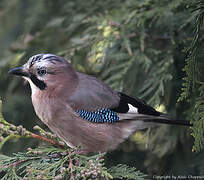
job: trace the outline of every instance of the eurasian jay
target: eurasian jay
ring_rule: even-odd
[[[148,105],[142,100],[133,98],[123,93],[115,91],[108,86],[103,82],[91,76],[75,71],[70,63],[69,63],[62,57],[57,56],[53,54],[38,54],[30,58],[27,63],[20,67],[14,68],[8,72],[12,74],[23,77],[29,82],[32,93],[32,102],[36,113],[41,120],[59,137],[66,142],[67,146],[74,147],[79,146],[87,152],[101,152],[113,150],[122,142],[137,130],[147,128],[156,123],[161,123],[190,126],[191,125],[188,121],[180,120],[174,120],[157,111],[152,107]]]

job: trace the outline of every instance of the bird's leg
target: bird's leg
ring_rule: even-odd
[[[79,148],[79,149],[74,150],[74,152],[73,153],[75,154],[86,155],[90,152],[88,150]]]
[[[58,152],[47,154],[48,157],[56,160],[56,161],[68,155],[71,157],[71,155],[87,155],[89,151],[84,149],[70,149],[72,148],[65,150],[67,151],[56,153]],[[76,163],[77,165],[77,162]]]

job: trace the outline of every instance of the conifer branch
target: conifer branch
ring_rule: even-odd
[[[49,132],[47,132],[42,129],[38,126],[36,126],[32,129],[39,131],[40,135],[38,135],[25,129],[22,125],[16,126],[7,122],[3,117],[1,113],[0,114],[0,139],[1,143],[0,144],[0,148],[3,146],[5,142],[11,139],[16,138],[32,138],[49,143],[62,149],[66,148],[65,147],[65,143],[59,139],[58,140],[57,136]],[[2,109],[2,103],[0,99],[0,113]]]
[[[203,24],[204,18],[204,1],[202,0],[192,4],[192,11],[195,15],[195,19],[194,36],[190,46],[185,52],[189,55],[186,59],[186,64],[184,68],[184,72],[186,73],[186,77],[183,78],[184,81],[182,89],[182,92],[179,98],[178,97],[178,102],[185,100],[188,100],[192,107],[191,110],[192,111],[191,116],[191,123],[193,124],[192,131],[192,135],[195,139],[194,144],[192,151],[201,151],[204,147],[204,136],[203,138],[204,130],[204,110],[203,106],[204,102],[203,97],[204,93],[203,89],[204,89],[203,81],[202,74],[199,74],[198,56],[201,45],[200,43],[201,39],[201,29]]]
[[[35,126],[34,129],[39,131],[40,135],[35,134],[27,130],[21,126],[16,126],[5,121],[0,111],[0,127],[1,143],[1,148],[5,142],[11,138],[30,138],[30,137],[44,141],[53,146],[51,146],[40,148],[33,148],[35,149],[28,148],[26,152],[17,152],[11,157],[3,155],[0,155],[0,178],[4,180],[9,179],[22,179],[26,180],[33,179],[66,179],[77,180],[90,178],[91,179],[114,179],[114,171],[120,172],[120,168],[125,166],[124,165],[120,167],[111,169],[105,167],[104,157],[105,153],[91,156],[85,156],[79,153],[78,149],[64,149],[66,148],[65,144],[61,141],[54,135],[49,132],[45,131],[38,126]],[[135,168],[131,168],[125,165],[126,169],[123,171],[124,175],[118,176],[118,173],[115,174],[121,179],[125,178],[128,179],[132,179],[140,177],[143,179],[145,175],[135,170]],[[0,100],[0,109],[1,111],[1,104],[2,105]],[[137,174],[137,176],[133,175]]]

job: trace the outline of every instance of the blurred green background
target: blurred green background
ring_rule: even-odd
[[[80,0],[37,0],[0,0],[0,96],[3,102],[3,114],[6,120],[16,125],[22,125],[31,131],[35,124],[45,127],[36,116],[33,109],[30,97],[30,89],[27,83],[19,78],[9,76],[7,71],[13,67],[25,63],[30,56],[40,53],[51,53],[63,56],[72,62],[73,66],[79,71],[93,75],[101,79],[116,90],[124,92],[134,97],[142,98],[150,104],[161,111],[166,112],[177,118],[191,120],[193,119],[193,107],[200,94],[198,90],[194,90],[188,101],[177,102],[180,95],[183,82],[182,78],[186,76],[182,70],[186,64],[186,60],[189,54],[185,51],[193,41],[196,18],[191,9],[196,0],[116,0],[97,1],[93,0],[86,1]],[[138,132],[131,137],[115,151],[107,154],[107,165],[126,163],[151,176],[155,174],[162,175],[200,175],[204,174],[204,154],[201,150],[199,153],[192,152],[193,140],[190,128],[162,125],[149,131]],[[8,141],[1,149],[1,153],[8,154],[24,150],[28,147],[35,147],[39,143],[31,139]],[[197,51],[197,78],[203,82],[204,75],[203,50],[203,34],[199,38],[199,47]],[[202,26],[200,31],[204,32]]]

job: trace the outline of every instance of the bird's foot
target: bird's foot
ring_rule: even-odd
[[[66,156],[68,155],[72,156],[70,155],[86,155],[90,152],[88,150],[82,149],[69,149],[63,152],[56,152],[47,154],[47,155],[49,158],[54,160],[57,161]]]

